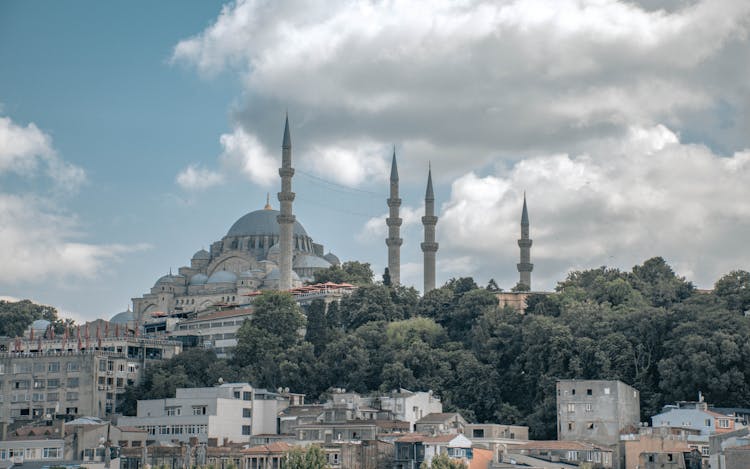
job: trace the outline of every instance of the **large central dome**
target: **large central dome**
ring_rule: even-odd
[[[227,236],[234,237],[264,235],[279,235],[279,226],[277,221],[277,217],[281,212],[271,209],[262,209],[248,213],[237,220],[227,232]],[[297,236],[303,236],[307,237],[307,233],[301,224],[296,220],[294,224],[293,234]]]

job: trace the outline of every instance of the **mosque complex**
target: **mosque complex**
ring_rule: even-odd
[[[312,281],[316,271],[340,265],[339,258],[311,238],[293,214],[292,205],[295,198],[291,183],[293,177],[291,136],[287,117],[285,123],[282,147],[282,164],[279,170],[281,190],[278,194],[280,210],[273,210],[268,199],[264,208],[247,213],[236,221],[222,239],[211,244],[208,251],[201,249],[192,256],[190,264],[159,278],[149,292],[132,299],[134,309],[119,314],[112,318],[113,322],[141,321],[155,314],[186,317],[214,309],[247,306],[258,290],[278,290],[287,291],[300,288]],[[387,225],[388,269],[392,285],[400,285],[400,248],[403,241],[399,234],[402,220],[399,216],[400,205],[398,168],[394,149],[391,167]],[[435,288],[435,260],[439,245],[436,241],[436,226],[438,221],[434,206],[435,201],[430,167],[425,196],[425,214],[422,218],[425,239],[422,243],[425,293]],[[533,266],[530,261],[529,221],[525,194],[521,222],[521,238],[518,242],[521,253],[517,268],[520,274],[519,286],[530,289]]]

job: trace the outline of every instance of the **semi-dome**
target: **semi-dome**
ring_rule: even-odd
[[[279,235],[279,226],[277,221],[277,217],[281,212],[271,209],[263,209],[248,213],[237,220],[227,232],[227,236],[243,236],[266,235]],[[297,236],[308,236],[302,225],[296,220],[294,224],[293,234]]]
[[[323,256],[323,258],[333,265],[340,265],[341,263],[338,257],[334,254],[330,252]]]
[[[155,285],[163,284],[167,284],[178,283],[184,279],[184,277],[183,276],[179,274],[175,275],[170,273],[170,274],[165,275],[158,279]]]
[[[204,274],[200,273],[199,273],[192,276],[189,282],[190,285],[203,285],[207,282],[208,278],[208,276]]]
[[[50,321],[42,319],[38,319],[38,320],[33,321],[31,325],[31,328],[36,331],[45,331],[49,326],[51,324]]]
[[[232,272],[224,270],[221,270],[214,273],[208,278],[206,283],[210,284],[219,283],[235,283],[237,279],[237,275]]]
[[[204,249],[201,249],[194,254],[192,258],[194,260],[210,260],[210,256],[209,252]]]
[[[274,267],[268,274],[265,278],[267,280],[279,280],[280,278],[280,272],[278,268],[279,267]],[[296,272],[292,271],[292,280],[301,280]]]
[[[317,256],[309,255],[299,255],[294,262],[294,268],[323,268],[323,269],[331,267],[331,263],[325,259]]]
[[[125,324],[135,321],[135,316],[132,311],[128,310],[117,314],[112,317],[109,322],[113,324]]]

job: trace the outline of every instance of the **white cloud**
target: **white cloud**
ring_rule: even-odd
[[[302,156],[301,160],[311,166],[313,171],[322,177],[350,187],[355,187],[367,182],[377,181],[381,182],[386,181],[390,171],[389,148],[375,142],[367,141],[365,142],[341,142],[331,145],[314,145],[306,154]]]
[[[43,284],[50,281],[71,278],[91,278],[105,271],[124,253],[147,248],[143,245],[128,246],[117,244],[93,244],[80,241],[83,236],[79,231],[77,217],[62,210],[60,197],[53,199],[41,193],[15,194],[0,192],[0,263],[0,284],[18,284],[22,283]],[[0,117],[0,175],[11,172],[28,179],[44,174],[52,180],[54,190],[75,191],[85,180],[84,170],[61,159],[52,145],[51,138],[31,122],[25,127],[17,125],[9,117]]]
[[[222,183],[224,179],[222,174],[199,166],[195,164],[191,164],[179,173],[176,178],[176,183],[182,188],[189,191],[196,190],[204,190]]]
[[[224,150],[220,157],[223,170],[233,172],[238,171],[249,180],[260,185],[269,186],[276,182],[278,178],[278,168],[280,164],[277,158],[273,158],[256,136],[240,128],[235,128],[232,134],[224,134],[219,138]]]
[[[470,256],[476,264],[476,270],[490,277],[499,264],[507,277],[513,277],[513,263],[518,256],[516,241],[520,234],[520,212],[523,190],[527,188],[533,241],[532,256],[541,279],[561,279],[570,266],[616,265],[625,269],[651,256],[661,255],[672,261],[679,270],[704,286],[712,284],[724,272],[750,264],[750,256],[742,246],[750,231],[750,195],[746,182],[750,176],[750,151],[739,152],[730,157],[717,156],[704,146],[680,143],[678,137],[663,125],[649,128],[632,128],[626,140],[600,141],[596,152],[586,155],[551,155],[525,159],[503,174],[480,176],[470,172],[454,182],[450,200],[444,204],[438,234],[443,248],[452,254]]]
[[[62,213],[47,200],[32,196],[23,196],[0,193],[0,219],[5,220],[0,229],[0,265],[4,265],[0,272],[0,282],[6,284],[31,283],[41,284],[52,279],[60,280],[67,277],[90,278],[111,269],[111,263],[117,261],[122,254],[149,248],[145,245],[128,246],[119,244],[93,244],[76,241],[80,236],[75,216]]]
[[[74,191],[85,181],[86,177],[83,169],[62,160],[53,149],[50,137],[39,129],[34,123],[30,123],[25,127],[17,125],[8,117],[0,117],[0,174],[12,172],[25,176],[29,176],[38,172],[40,165],[44,165],[47,174],[56,184],[58,188]]]
[[[385,213],[380,216],[370,218],[363,226],[357,236],[357,240],[363,244],[369,244],[373,242],[384,241],[387,236],[388,229],[385,221],[389,213]],[[424,215],[424,204],[420,207],[414,207],[403,204],[400,208],[399,215],[402,219],[401,231],[403,236],[408,228],[421,224],[421,216]]]

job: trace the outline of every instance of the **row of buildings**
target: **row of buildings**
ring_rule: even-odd
[[[284,456],[295,447],[321,446],[331,469],[368,468],[417,469],[441,453],[471,469],[550,468],[583,467],[609,469],[745,469],[750,461],[750,433],[747,426],[750,409],[711,408],[702,399],[667,406],[647,424],[640,422],[638,390],[618,381],[582,380],[562,380],[557,383],[557,440],[545,441],[529,440],[528,427],[495,423],[469,423],[458,413],[443,412],[442,401],[432,392],[414,392],[403,389],[367,396],[335,388],[322,403],[307,404],[304,396],[285,389],[269,390],[255,388],[247,383],[222,383],[209,388],[178,389],[173,398],[138,401],[136,416],[117,416],[110,421],[94,418],[80,418],[66,423],[17,429],[0,443],[0,466],[3,461],[93,466],[114,464],[129,469],[160,465],[171,467],[213,466],[217,468],[278,469]]]

